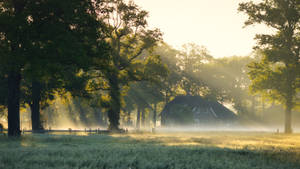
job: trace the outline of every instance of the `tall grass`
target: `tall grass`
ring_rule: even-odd
[[[19,168],[32,169],[52,169],[56,168],[63,169],[72,169],[114,168],[127,169],[140,168],[151,168],[155,169],[176,168],[233,169],[261,168],[268,169],[280,168],[285,169],[289,168],[294,169],[300,168],[300,135],[278,135],[266,133],[239,133],[206,132],[202,133],[174,133],[140,134],[108,135],[73,136],[57,135],[27,135],[23,136],[19,139],[11,139],[4,136],[0,136],[0,168],[7,169]]]

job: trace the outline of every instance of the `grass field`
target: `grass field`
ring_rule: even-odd
[[[0,169],[7,169],[18,168],[23,169],[45,169],[49,168],[62,169],[79,169],[106,168],[135,169],[151,168],[155,169],[180,168],[226,169],[245,169],[249,168],[274,169],[300,169],[300,134],[289,135],[268,133],[234,132],[207,132],[177,133],[173,132],[171,133],[159,133],[153,134],[149,133],[139,134],[107,135],[74,136],[62,135],[27,135],[23,136],[19,139],[10,139],[4,136],[0,136]]]

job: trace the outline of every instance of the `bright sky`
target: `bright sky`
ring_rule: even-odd
[[[135,0],[135,3],[139,5],[143,9],[149,12],[148,22],[150,26],[160,28],[164,35],[164,41],[174,47],[179,49],[183,44],[191,42],[207,47],[211,55],[215,57],[234,56],[232,55],[245,56],[251,53],[252,49],[256,42],[253,39],[257,33],[269,33],[270,30],[263,26],[259,26],[243,28],[244,21],[248,18],[244,13],[238,13],[237,9],[240,2],[246,2],[251,0]]]

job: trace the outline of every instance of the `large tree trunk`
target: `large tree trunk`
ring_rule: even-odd
[[[109,92],[111,99],[110,107],[108,112],[109,122],[110,122],[109,126],[109,130],[118,131],[119,131],[119,122],[120,116],[121,102],[120,97],[121,97],[120,93],[120,89],[119,85],[118,76],[116,73],[111,73],[109,79],[108,77],[109,81],[110,88]]]
[[[284,128],[286,134],[292,133],[291,120],[292,119],[291,116],[291,109],[286,108],[285,113],[285,130]]]
[[[156,128],[157,114],[157,105],[155,102],[154,106],[153,117],[153,124],[154,126],[152,127]]]
[[[140,108],[138,105],[137,110],[137,114],[136,127],[138,129],[140,129]]]
[[[12,57],[12,62],[10,63],[12,67],[12,68],[8,74],[8,136],[19,136],[21,135],[20,126],[20,88],[21,76],[20,69],[17,67],[20,65],[16,65],[19,63],[13,63],[16,62]],[[14,8],[14,12],[15,18],[21,17],[20,16],[24,8],[26,2],[24,0],[20,0],[18,1],[12,1],[12,4]],[[20,44],[16,41],[11,43],[12,52],[13,52],[17,49]],[[14,53],[18,55],[18,52]],[[21,32],[16,32],[19,33]]]
[[[166,124],[166,115],[162,110],[161,115],[161,126],[165,126]],[[168,89],[166,89],[165,98],[165,104],[166,106],[169,102],[170,97],[169,97],[168,93]]]
[[[285,129],[284,129],[286,134],[292,133],[292,115],[293,101],[293,97],[296,92],[294,88],[293,90],[293,80],[291,80],[297,78],[293,76],[290,75],[293,75],[293,72],[289,72],[291,73],[287,76],[286,84],[287,92],[286,90],[285,107],[286,107],[285,112]]]
[[[292,121],[292,115],[291,111],[292,107],[292,98],[288,98],[286,102],[285,118],[285,130],[284,128],[286,134],[292,133],[292,124],[291,119]]]
[[[21,132],[20,131],[20,86],[21,76],[19,71],[10,71],[8,75],[8,136],[20,136]]]
[[[38,131],[43,130],[43,128],[40,117],[40,110],[41,92],[41,86],[39,82],[35,81],[33,81],[32,84],[32,104],[30,105],[31,111],[31,116],[32,130],[34,131]]]

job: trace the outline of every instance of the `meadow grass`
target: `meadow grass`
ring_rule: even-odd
[[[289,169],[300,169],[300,134],[289,135],[268,133],[234,132],[202,132],[180,133],[173,132],[171,133],[150,133],[99,135],[80,136],[66,135],[51,135],[43,134],[25,135],[18,139],[12,139],[5,136],[0,136],[0,169],[13,169],[17,168],[32,169],[77,169],[109,168],[132,169],[136,168],[140,169],[147,168],[152,169],[181,168],[226,169],[260,169]]]

